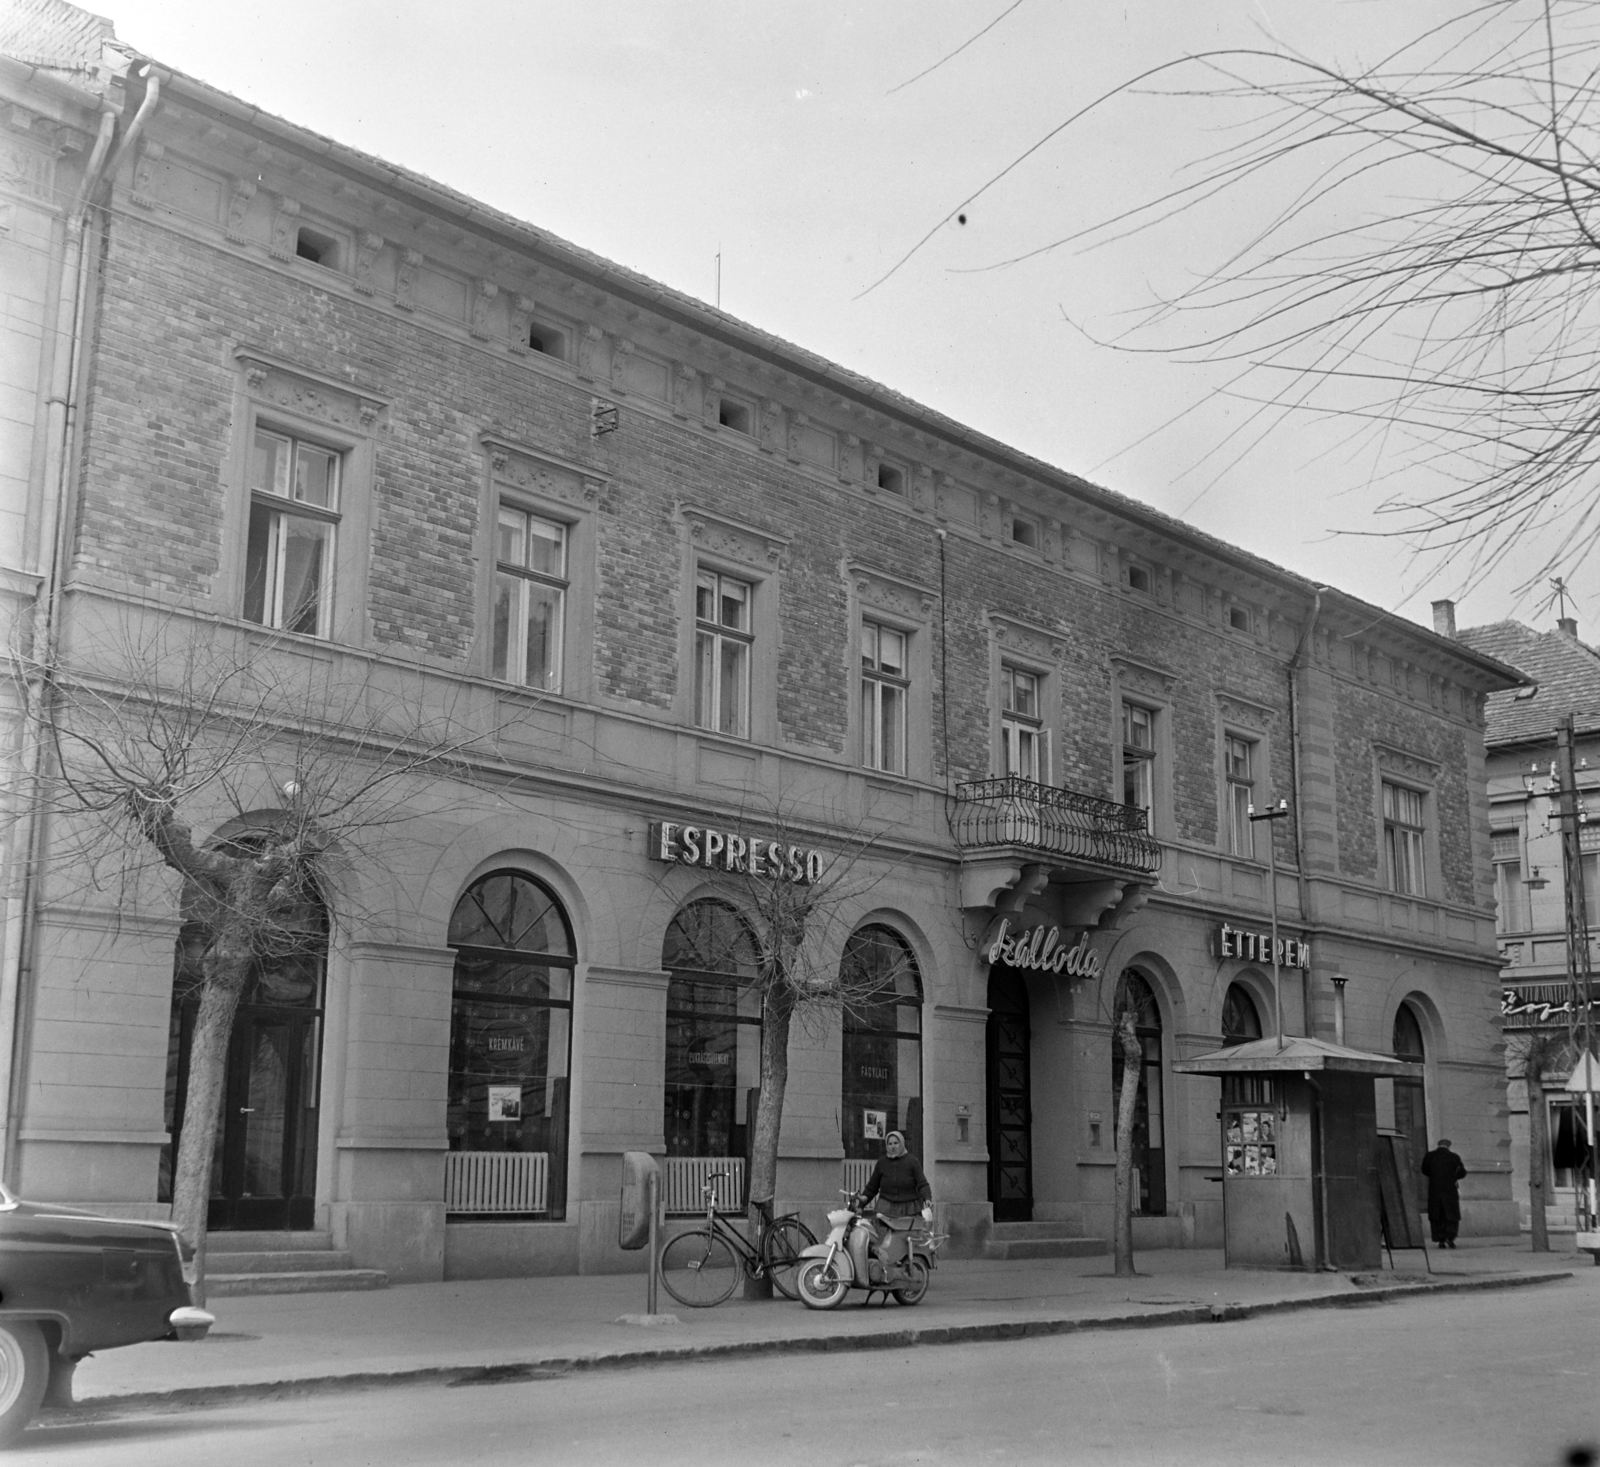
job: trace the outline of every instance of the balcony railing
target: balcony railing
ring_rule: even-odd
[[[1015,776],[958,784],[954,835],[963,852],[1018,846],[1091,864],[1144,874],[1155,874],[1161,863],[1161,845],[1148,833],[1146,812],[1135,806],[1122,805],[1067,789],[1041,785]]]

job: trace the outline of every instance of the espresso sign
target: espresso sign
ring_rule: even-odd
[[[1070,948],[1064,945],[1059,927],[1034,927],[1011,935],[1009,918],[1002,918],[987,954],[990,964],[1004,963],[1018,969],[1058,973],[1076,977],[1097,977],[1102,970],[1102,955],[1088,946],[1088,931],[1084,931],[1076,945]]]
[[[1270,963],[1274,960],[1271,933],[1249,931],[1222,924],[1216,935],[1218,956],[1225,958],[1238,958],[1253,962]],[[1300,940],[1279,938],[1277,946],[1277,965],[1309,970],[1311,965],[1311,952],[1309,943]]]
[[[788,845],[730,831],[673,822],[656,822],[649,824],[648,841],[651,860],[744,874],[800,885],[815,884],[824,873],[826,857],[821,850]]]

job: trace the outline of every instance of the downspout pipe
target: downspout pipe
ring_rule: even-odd
[[[21,1117],[28,986],[32,958],[42,822],[44,745],[39,735],[37,709],[50,695],[49,685],[58,629],[58,612],[70,541],[70,449],[76,426],[73,393],[79,367],[88,299],[85,241],[92,208],[123,157],[137,140],[160,100],[160,79],[148,62],[142,64],[146,88],[134,119],[116,140],[117,113],[105,107],[80,187],[65,220],[62,259],[52,340],[55,347],[46,401],[45,450],[36,545],[40,566],[27,644],[32,665],[21,680],[25,698],[20,755],[22,806],[13,829],[12,858],[4,905],[4,937],[0,949],[0,1011],[10,1031],[9,1042],[0,1047],[0,1178],[12,1177]]]
[[[1304,821],[1303,760],[1298,681],[1322,607],[1322,598],[1327,586],[1317,586],[1314,591],[1312,606],[1287,669],[1289,702],[1291,779],[1294,804],[1293,825],[1299,911],[1302,925],[1311,925],[1310,891],[1305,859]],[[1302,984],[1303,1028],[1308,1037],[1313,1032],[1308,975]]]

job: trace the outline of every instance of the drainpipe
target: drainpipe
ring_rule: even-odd
[[[1301,736],[1299,707],[1298,678],[1320,613],[1325,586],[1316,586],[1310,612],[1287,670],[1289,700],[1291,780],[1294,800],[1294,840],[1299,908],[1302,926],[1311,926],[1308,878],[1305,865],[1304,818]],[[1303,1027],[1308,1037],[1312,1032],[1309,970],[1304,970],[1302,978],[1302,1005]]]
[[[30,643],[33,665],[23,680],[26,706],[35,709],[48,698],[60,596],[65,574],[71,524],[65,509],[70,495],[70,446],[76,425],[72,395],[78,370],[87,306],[87,259],[84,246],[92,204],[117,165],[139,137],[160,99],[160,80],[146,62],[147,86],[140,108],[112,154],[118,114],[103,109],[96,139],[78,192],[64,222],[64,243],[53,337],[55,349],[46,404],[45,453],[37,546],[43,569],[34,602]],[[11,1176],[20,1124],[25,1024],[35,922],[36,872],[40,854],[43,748],[34,719],[24,718],[20,767],[25,800],[13,830],[12,863],[5,900],[4,942],[0,949],[0,1013],[10,1029],[9,1042],[0,1048],[0,1179]]]

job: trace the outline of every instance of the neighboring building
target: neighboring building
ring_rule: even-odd
[[[443,188],[119,51],[106,25],[53,0],[24,0],[28,34],[1,32],[8,266],[24,261],[5,346],[15,424],[1,468],[29,497],[4,547],[11,608],[26,611],[59,564],[62,655],[105,658],[110,633],[156,615],[169,630],[311,662],[351,684],[410,678],[426,702],[508,727],[474,787],[441,786],[389,869],[349,871],[328,894],[338,932],[324,966],[266,973],[236,1031],[214,1225],[326,1229],[361,1262],[409,1279],[638,1267],[615,1246],[621,1153],[665,1155],[669,1198],[681,1205],[710,1170],[741,1177],[760,1026],[741,981],[756,958],[732,865],[774,860],[801,877],[808,851],[853,853],[870,882],[839,919],[827,960],[894,974],[895,1003],[794,1037],[778,1191],[816,1218],[897,1124],[925,1156],[944,1224],[970,1250],[1010,1219],[1108,1235],[1113,1171],[1112,987],[1125,977],[1142,1003],[1137,1242],[1216,1245],[1221,1203],[1217,1081],[1173,1074],[1174,1060],[1272,1029],[1267,838],[1276,839],[1286,1028],[1421,1060],[1424,1082],[1380,1085],[1380,1117],[1422,1138],[1449,1131],[1466,1161],[1465,1230],[1511,1228],[1481,703],[1516,680],[1499,662],[1008,448],[807,352]],[[141,887],[115,899],[43,882],[8,909],[6,994],[16,1013],[6,1172],[25,1193],[148,1215],[161,1212],[190,1029],[181,914]],[[89,166],[109,159],[110,191],[91,211],[76,338],[66,215]],[[72,436],[48,409],[53,359],[74,344]],[[1255,827],[1248,808],[1282,796],[1297,818]],[[117,112],[110,154],[93,147],[103,107]],[[61,559],[44,532],[62,505]]]
[[[1557,727],[1571,714],[1574,718],[1578,790],[1600,818],[1600,653],[1578,639],[1576,621],[1563,616],[1554,632],[1539,632],[1514,620],[1461,630],[1459,641],[1518,669],[1530,680],[1526,686],[1489,695],[1485,732],[1499,945],[1504,962],[1503,1022],[1506,1030],[1513,1194],[1526,1227],[1529,1207],[1528,1094],[1521,1063],[1527,1034],[1541,1031],[1566,1037],[1582,1009],[1569,984],[1567,934],[1560,826],[1551,813],[1548,791],[1554,769]],[[1575,1059],[1569,1051],[1543,1074],[1548,1115],[1548,1226],[1570,1232],[1575,1226],[1575,1163],[1581,1160],[1584,1103],[1563,1090]],[[1600,974],[1600,822],[1579,832],[1592,966]],[[1439,629],[1452,635],[1448,610]]]

